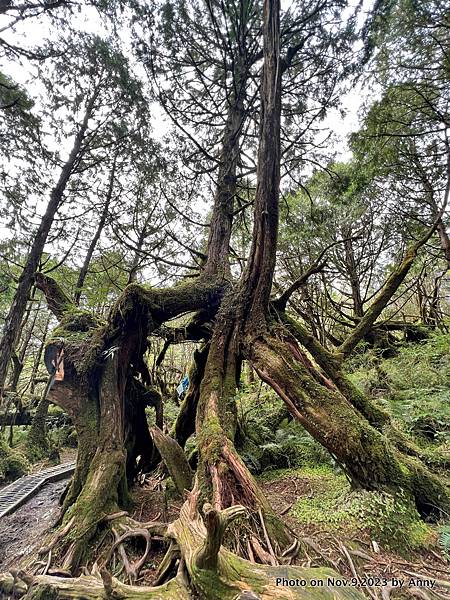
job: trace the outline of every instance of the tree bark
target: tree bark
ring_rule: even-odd
[[[153,440],[161,455],[163,460],[167,467],[179,495],[183,498],[185,490],[189,491],[192,489],[193,481],[193,472],[182,449],[174,439],[169,436],[164,434],[158,427],[154,427],[151,432]]]
[[[315,439],[319,441],[336,459],[355,484],[366,489],[383,489],[395,492],[403,488],[413,497],[420,515],[438,517],[450,509],[450,497],[441,479],[430,473],[419,460],[403,455],[353,407],[332,381],[319,373],[293,340],[288,338],[282,339],[279,332],[277,336],[261,336],[247,347],[248,357],[261,378],[273,388],[284,401],[293,415]]]
[[[189,371],[189,387],[180,408],[175,424],[173,434],[178,444],[183,448],[190,436],[195,433],[195,423],[198,403],[200,395],[200,386],[204,376],[206,363],[209,351],[209,344],[206,344],[199,350],[194,351],[193,362]]]
[[[35,461],[39,460],[47,455],[49,450],[49,442],[47,436],[47,426],[46,421],[48,413],[49,403],[46,392],[44,393],[37,406],[27,437],[27,456],[30,460]]]
[[[212,216],[210,223],[207,249],[207,258],[203,271],[208,274],[230,276],[229,253],[229,246],[231,237],[235,199],[237,188],[237,171],[240,159],[240,145],[245,117],[244,99],[245,98],[250,66],[247,54],[246,23],[243,22],[239,30],[239,48],[234,66],[233,77],[233,91],[227,100],[228,110],[219,158],[219,167],[217,177],[217,185]]]
[[[29,345],[40,307],[40,302],[37,307],[31,324],[27,328],[24,336],[19,345],[19,348],[17,352],[13,352],[12,359],[14,365],[10,380],[8,384],[8,391],[16,392],[20,377],[23,370],[26,353]],[[30,301],[20,328],[18,335],[18,339],[20,339],[26,327],[29,320],[36,288],[33,287],[31,293]]]
[[[26,261],[8,314],[6,318],[0,348],[0,400],[2,395],[12,353],[16,347],[20,325],[24,315],[29,295],[45,244],[57,211],[61,203],[68,182],[71,176],[73,168],[81,150],[96,97],[95,93],[87,103],[82,123],[76,136],[69,156],[60,173],[58,181],[51,193],[49,202],[38,229],[35,235]]]
[[[266,499],[235,450],[233,443],[235,431],[235,405],[233,400],[241,361],[240,355],[243,332],[249,330],[253,335],[265,326],[275,261],[278,216],[280,140],[281,81],[279,34],[279,2],[266,0],[264,4],[264,64],[261,83],[261,122],[254,218],[253,242],[249,262],[242,280],[224,298],[218,313],[200,392],[197,414],[196,426],[199,456],[198,476],[202,494],[209,498],[214,509],[221,510],[237,503],[242,504],[256,513],[260,511],[277,551],[289,542],[290,537],[281,523],[275,517]]]
[[[29,382],[30,392],[32,395],[34,394],[37,381],[36,381],[41,361],[44,351],[46,341],[49,329],[50,321],[50,315],[46,319],[43,333],[42,338],[40,342],[39,348],[35,356],[32,370]],[[24,390],[24,393],[28,389],[28,385]]]
[[[79,273],[74,295],[74,304],[79,305],[84,284],[89,268],[96,247],[105,225],[109,213],[109,209],[113,193],[117,158],[115,154],[110,173],[107,193],[98,225],[94,235],[90,243],[82,266]]]

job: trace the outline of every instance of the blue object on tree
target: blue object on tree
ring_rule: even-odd
[[[176,388],[178,396],[181,398],[185,393],[187,390],[189,386],[189,377],[187,374],[182,380],[180,384]]]

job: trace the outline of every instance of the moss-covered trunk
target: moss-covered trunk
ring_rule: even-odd
[[[64,497],[61,518],[62,519],[67,510],[76,500],[87,478],[88,472],[97,448],[98,440],[99,413],[97,388],[87,381],[78,377],[76,372],[66,359],[65,364],[65,377],[63,381],[55,381],[49,392],[49,400],[63,409],[71,418],[76,430],[78,447],[76,467],[72,479]]]
[[[85,389],[81,405],[74,389],[70,392],[77,405],[75,412],[80,409],[80,414],[74,419],[78,435],[79,454],[74,478],[64,502],[61,527],[50,544],[57,540],[56,553],[60,567],[75,573],[89,549],[89,544],[97,532],[99,525],[110,513],[114,513],[127,499],[126,468],[126,454],[124,442],[123,403],[117,383],[118,359],[117,353],[107,357],[102,373],[99,385],[98,409]],[[58,393],[63,392],[60,386]]]
[[[277,312],[277,318],[282,320],[289,332],[302,347],[306,348],[326,377],[330,380],[352,405],[369,423],[373,427],[388,437],[391,443],[402,453],[408,456],[418,458],[431,468],[435,466],[445,466],[447,462],[445,456],[440,456],[436,454],[427,454],[404,433],[397,428],[389,413],[378,406],[360,389],[352,383],[348,376],[344,373],[342,362],[335,354],[326,350],[314,336],[308,332],[304,326],[283,312]]]
[[[431,514],[438,515],[450,508],[450,499],[448,491],[440,479],[429,472],[419,460],[401,454],[382,433],[375,429],[352,405],[335,385],[318,371],[293,340],[281,336],[265,335],[251,340],[247,347],[247,355],[261,378],[273,388],[284,401],[293,415],[317,441],[321,443],[336,459],[356,485],[369,489],[383,489],[397,492],[403,489],[411,494],[420,513],[427,516]]]
[[[40,459],[48,454],[49,448],[49,441],[47,435],[47,428],[46,421],[48,413],[49,401],[45,393],[44,396],[39,400],[27,438],[27,454],[29,459],[34,461]]]
[[[232,290],[224,299],[216,320],[215,330],[212,338],[201,386],[196,418],[196,427],[199,461],[197,472],[197,479],[201,496],[209,501],[216,511],[238,504],[245,506],[254,515],[255,533],[260,530],[262,545],[266,548],[260,556],[261,560],[276,563],[276,555],[292,543],[292,537],[283,524],[274,514],[267,499],[238,454],[233,443],[236,427],[236,410],[235,397],[237,385],[237,378],[240,371],[241,310],[237,310],[235,301],[239,302],[240,294]]]

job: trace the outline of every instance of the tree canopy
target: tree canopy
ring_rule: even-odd
[[[301,562],[302,542],[264,492],[254,472],[263,459],[248,459],[253,436],[241,414],[244,381],[257,379],[278,403],[275,426],[287,418],[355,488],[380,495],[383,505],[407,506],[417,523],[445,521],[450,511],[447,447],[430,452],[368,388],[355,383],[358,359],[371,356],[381,382],[384,360],[399,356],[406,346],[448,334],[450,244],[447,207],[450,193],[449,97],[449,12],[441,3],[404,0],[354,5],[343,0],[281,3],[277,0],[123,0],[119,2],[10,2],[0,5],[6,23],[0,30],[0,232],[0,413],[7,460],[25,465],[53,452],[47,428],[50,405],[66,415],[77,439],[76,469],[62,497],[59,520],[38,549],[21,558],[13,575],[0,575],[0,592],[31,598],[218,598],[231,599],[312,598],[314,580],[338,575],[333,571]],[[139,521],[130,515],[137,482],[170,482],[181,501],[178,517]],[[349,96],[359,107],[359,128],[340,136],[339,127]],[[151,586],[142,581],[155,540],[166,552]],[[319,598],[363,598],[363,591],[325,585]],[[20,420],[32,422],[18,459],[13,436]],[[276,587],[281,565],[290,578],[308,581],[308,587]],[[46,33],[35,41],[35,23]]]

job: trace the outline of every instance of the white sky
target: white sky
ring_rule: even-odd
[[[343,119],[339,111],[334,109],[330,111],[324,122],[335,134],[342,138],[342,153],[348,153],[345,144],[345,138],[347,134],[358,129],[358,111],[361,105],[362,98],[361,89],[354,89],[342,98],[342,108],[346,111],[346,115]],[[4,40],[27,47],[39,46],[46,39],[52,36],[51,27],[46,19],[36,19],[18,23],[13,29],[2,33]],[[94,34],[105,36],[109,33],[106,21],[101,19],[94,7],[86,6],[79,12],[74,11],[72,18],[72,27]],[[0,64],[3,71],[11,75],[18,83],[27,87],[32,95],[34,91],[38,92],[38,85],[35,78],[35,69],[32,62],[24,61],[23,67],[18,69],[18,65],[4,62]],[[153,125],[156,137],[160,137],[168,132],[169,120],[165,118],[162,110],[160,109],[154,119]],[[4,15],[0,15],[0,33],[9,18]],[[126,32],[121,31],[122,41],[130,46],[131,42]],[[352,9],[358,3],[352,0],[351,5],[344,13],[350,13]],[[284,9],[292,4],[292,0],[284,0],[282,4]],[[368,6],[372,5],[372,0],[365,0],[364,4]],[[31,79],[35,80],[31,85]]]
[[[346,114],[343,118],[339,109],[332,109],[322,123],[322,127],[328,128],[332,131],[337,142],[335,148],[338,160],[347,160],[351,156],[345,139],[350,132],[357,130],[359,125],[358,113],[362,100],[362,94],[360,89],[353,89],[342,98],[342,108]],[[6,40],[27,47],[40,46],[44,39],[51,37],[52,32],[47,20],[35,19],[20,23],[11,31],[6,31],[1,34]],[[38,80],[36,65],[22,58],[22,67],[16,63],[0,63],[0,69],[26,88],[31,96],[37,99],[43,92]],[[74,11],[71,27],[104,36],[109,33],[105,21],[100,19],[96,10],[91,7],[85,7],[79,12]],[[162,138],[169,130],[171,124],[160,107],[154,106],[153,130],[155,138]],[[67,139],[63,149],[68,153],[72,144],[72,139]],[[0,237],[8,237],[8,231],[0,225]],[[0,15],[0,31],[5,24],[7,17]],[[126,45],[130,45],[130,40],[126,33],[121,36]],[[48,199],[43,198],[39,203],[44,209]],[[196,210],[200,211],[210,209],[199,204]]]

